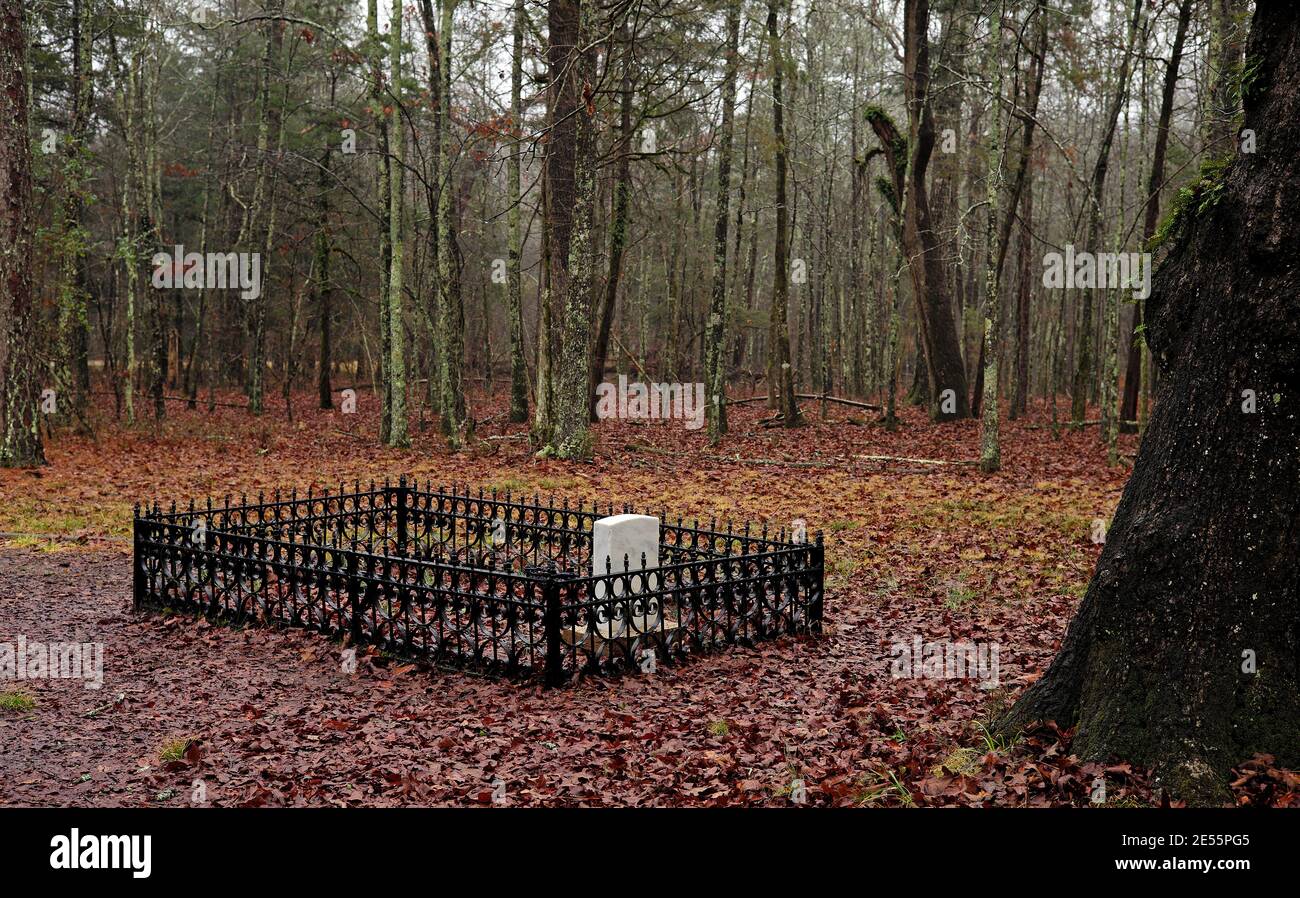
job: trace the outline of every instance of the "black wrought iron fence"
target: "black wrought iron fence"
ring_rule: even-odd
[[[672,523],[660,512],[658,559],[608,559],[592,568],[593,527],[598,519],[634,509],[590,506],[462,489],[430,488],[402,478],[398,483],[240,501],[136,508],[134,527],[134,599],[137,608],[149,604],[201,612],[218,619],[307,627],[428,663],[460,665],[510,675],[543,674],[548,685],[562,684],[579,672],[622,672],[787,634],[820,634],[823,611],[824,558],[821,534],[808,541],[764,528]]]

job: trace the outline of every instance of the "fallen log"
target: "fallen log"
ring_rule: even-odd
[[[974,460],[942,460],[881,455],[854,455],[855,458],[871,461],[890,462],[902,462],[938,466],[946,466],[951,465],[955,466],[972,465],[979,464]]]
[[[855,400],[827,395],[823,396],[818,394],[796,394],[796,399],[811,401],[825,401],[862,409],[879,411],[883,408],[879,405]],[[728,405],[739,405],[758,402],[767,401],[768,395],[726,400]]]

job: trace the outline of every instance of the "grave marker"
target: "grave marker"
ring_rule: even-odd
[[[659,519],[652,516],[633,514],[619,514],[598,519],[593,528],[592,572],[595,577],[659,568]],[[624,610],[625,620],[598,624],[596,630],[605,639],[624,635],[630,622],[633,636],[659,627],[661,618],[657,601],[651,614],[632,615],[633,598]],[[647,592],[658,588],[657,577],[628,578],[628,585]],[[612,584],[614,597],[622,596],[626,588],[623,578],[618,578]],[[597,582],[594,596],[600,600],[606,598],[606,582]],[[613,603],[611,610],[619,607]]]

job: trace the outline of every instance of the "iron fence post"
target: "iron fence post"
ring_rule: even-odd
[[[354,648],[359,644],[361,632],[361,621],[359,605],[359,580],[357,560],[357,553],[353,551],[343,550],[348,552],[347,556],[346,569],[349,610],[349,629],[351,640],[351,644]]]
[[[221,551],[222,545],[218,537],[214,534],[205,534],[204,550],[208,551],[207,560],[208,586],[208,612],[215,615],[218,611],[217,573],[218,569],[218,555]],[[209,540],[212,546],[209,552]]]
[[[399,485],[395,492],[397,503],[396,517],[397,525],[397,543],[398,555],[404,557],[407,553],[408,525],[408,516],[407,501],[408,489],[405,475],[401,475]]]
[[[812,567],[810,581],[810,587],[813,591],[812,599],[809,610],[810,629],[815,634],[820,634],[822,630],[822,624],[824,600],[824,547],[823,534],[819,531],[812,549],[810,562]]]
[[[546,645],[545,676],[545,686],[550,687],[563,686],[563,658],[561,634],[560,593],[560,579],[553,565],[548,565],[546,570],[543,591],[545,605],[544,618],[544,629]]]
[[[144,547],[144,531],[138,505],[134,509],[133,526],[133,610],[139,611],[145,598],[146,582],[143,553]]]

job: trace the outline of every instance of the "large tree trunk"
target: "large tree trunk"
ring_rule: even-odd
[[[1300,251],[1300,214],[1290,199],[1300,190],[1300,158],[1286,149],[1300,142],[1300,8],[1290,4],[1258,4],[1247,57],[1258,62],[1258,73],[1245,100],[1245,127],[1255,129],[1260,147],[1277,150],[1236,157],[1216,197],[1201,192],[1187,208],[1146,304],[1147,336],[1161,375],[1156,406],[1092,581],[1056,659],[1041,680],[1025,692],[1003,723],[1008,730],[1036,719],[1079,725],[1073,748],[1083,757],[1117,756],[1153,766],[1174,795],[1199,804],[1226,800],[1228,767],[1256,753],[1273,754],[1285,767],[1300,763],[1300,527],[1300,419],[1293,407],[1300,390],[1300,276],[1293,262]]]
[[[904,244],[911,274],[932,398],[931,417],[935,420],[950,420],[969,416],[967,381],[952,314],[952,305],[926,188],[926,172],[934,145],[934,127],[929,95],[929,49],[928,40],[929,6],[927,0],[909,0],[905,5],[904,54],[905,83],[909,116],[909,158],[904,205]]]
[[[544,165],[544,230],[543,239],[545,283],[542,288],[538,335],[539,348],[533,429],[534,439],[544,447],[550,446],[554,437],[558,343],[558,321],[569,292],[569,254],[574,215],[578,93],[579,86],[574,71],[579,28],[579,0],[548,0],[547,88],[548,128]]]
[[[597,7],[593,0],[579,0],[577,31],[572,60],[564,73],[574,97],[581,99],[574,111],[576,122],[572,192],[572,218],[566,269],[568,283],[564,296],[560,361],[554,407],[555,420],[552,447],[557,458],[582,459],[591,455],[589,390],[590,386],[591,317],[595,254],[595,177],[596,173],[595,140],[598,123],[595,98],[594,51],[589,45],[596,32]]]
[[[4,357],[0,374],[0,467],[36,466],[45,463],[38,416],[39,391],[35,309],[33,304],[31,261],[34,233],[34,220],[28,119],[23,4],[20,0],[4,0],[0,7],[0,307]]]

